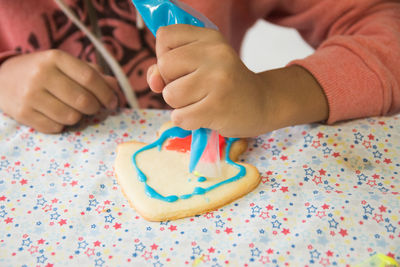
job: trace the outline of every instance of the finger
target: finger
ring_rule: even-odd
[[[36,110],[55,122],[64,125],[74,125],[82,118],[82,114],[72,108],[59,100],[55,96],[51,95],[48,91],[42,90],[37,95],[37,99],[40,99],[40,101],[33,100],[32,107]]]
[[[24,119],[20,122],[33,128],[38,131],[43,133],[50,134],[60,133],[64,128],[62,124],[55,122],[36,110],[32,110],[29,114],[29,116]]]
[[[104,106],[110,109],[114,109],[118,105],[118,100],[113,91],[105,81],[100,73],[91,67],[86,63],[66,53],[60,53],[56,62],[56,65],[59,70],[86,89],[92,93]]]
[[[205,37],[206,34],[215,34],[216,31],[190,25],[182,24],[177,24],[158,28],[156,35],[156,52],[157,58],[170,50],[195,42]]]
[[[104,73],[104,69],[99,65],[92,62],[87,62],[88,65],[97,71],[102,74]]]
[[[147,75],[147,81],[151,90],[156,93],[161,93],[163,90],[165,86],[165,83],[159,71],[157,64],[153,64],[148,70]]]
[[[163,97],[167,104],[176,109],[185,107],[193,104],[200,101],[206,97],[208,91],[204,88],[198,87],[202,84],[197,81],[196,77],[198,76],[196,72],[190,74],[180,78],[166,85],[162,92]]]
[[[205,99],[195,104],[191,105],[178,109],[173,110],[171,114],[171,120],[173,124],[186,130],[195,130],[201,128],[210,128],[210,117],[207,111],[202,104],[205,100]]]
[[[124,94],[119,86],[117,79],[115,77],[107,75],[103,75],[103,77],[110,87],[113,89],[117,96],[119,101],[119,107],[126,107],[127,105],[127,100],[125,94]]]
[[[166,84],[170,83],[170,82],[190,73],[194,72],[198,67],[204,60],[203,51],[204,47],[203,47],[197,43],[192,43],[169,51],[158,58],[157,63],[158,69],[163,79]]]
[[[100,104],[97,98],[90,92],[84,88],[79,84],[67,76],[66,76],[58,70],[58,72],[55,72],[53,76],[49,79],[46,90],[51,94],[58,98],[62,102],[68,105],[74,109],[84,114],[88,115],[92,115],[98,112],[100,108]]]

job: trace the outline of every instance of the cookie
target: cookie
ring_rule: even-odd
[[[201,177],[189,172],[190,151],[187,145],[191,132],[169,125],[163,125],[159,139],[150,145],[134,141],[128,142],[118,145],[115,163],[115,171],[117,179],[122,191],[132,207],[145,219],[151,221],[167,221],[201,214],[221,207],[241,197],[253,190],[260,183],[260,176],[258,171],[254,166],[244,163],[236,163],[238,156],[246,150],[247,142],[241,139],[230,139],[224,138],[225,143],[221,155],[221,162],[222,176],[218,178]]]

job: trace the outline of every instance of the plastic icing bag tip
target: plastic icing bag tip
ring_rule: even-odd
[[[196,175],[211,178],[218,178],[222,176],[221,166],[220,161],[220,153],[219,134],[215,131],[209,129],[201,128],[192,132],[192,137],[191,150],[189,170],[192,174],[193,171]]]

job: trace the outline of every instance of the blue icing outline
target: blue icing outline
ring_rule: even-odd
[[[222,185],[236,181],[240,179],[246,175],[246,168],[243,166],[234,162],[230,159],[229,154],[233,142],[238,141],[238,138],[225,138],[227,143],[225,150],[225,161],[229,164],[239,169],[239,172],[234,176],[211,186],[205,188],[201,187],[195,187],[192,193],[179,196],[176,195],[164,196],[160,194],[153,188],[147,184],[147,177],[137,165],[136,158],[138,154],[144,151],[157,147],[160,151],[162,146],[166,139],[173,137],[184,138],[190,135],[191,131],[184,130],[178,127],[173,127],[163,132],[161,136],[154,142],[150,144],[145,146],[134,153],[132,157],[132,161],[136,170],[138,177],[140,182],[144,183],[145,187],[145,192],[149,197],[168,202],[174,202],[180,199],[188,199],[195,195],[202,195]]]

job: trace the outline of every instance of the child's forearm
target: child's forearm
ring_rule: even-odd
[[[329,112],[328,103],[322,88],[312,75],[305,69],[299,66],[294,65],[289,67],[282,68],[268,71],[257,74],[265,88],[264,93],[265,101],[264,118],[265,132],[272,130],[294,125],[324,121],[328,118]]]

